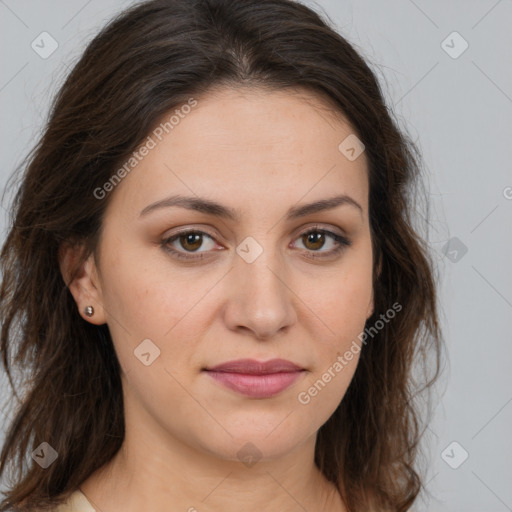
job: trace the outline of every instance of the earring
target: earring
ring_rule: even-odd
[[[94,308],[91,306],[86,306],[84,310],[84,314],[89,317],[92,317],[94,313]]]

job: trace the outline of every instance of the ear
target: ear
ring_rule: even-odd
[[[84,245],[74,245],[67,243],[63,243],[59,249],[59,262],[61,273],[66,284],[74,298],[81,316],[87,321],[96,325],[101,325],[106,323],[106,318],[103,306],[103,300],[101,286],[99,276],[94,258],[94,254],[91,253],[87,259],[76,269],[80,257],[85,249]],[[85,315],[84,310],[88,306],[94,307],[94,314],[90,317]],[[73,275],[75,269],[78,271]]]

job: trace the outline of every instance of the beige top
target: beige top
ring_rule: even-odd
[[[97,512],[81,491],[78,488],[68,499],[65,503],[55,508],[53,512]]]

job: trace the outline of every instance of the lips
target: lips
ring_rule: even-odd
[[[207,369],[207,371],[211,371],[248,374],[255,375],[263,375],[275,373],[288,373],[302,370],[302,368],[291,362],[283,359],[274,359],[264,362],[251,359],[241,359],[239,360],[229,361]]]
[[[293,384],[306,370],[291,362],[283,359],[275,359],[265,362],[249,359],[239,359],[241,360],[230,361],[205,369],[206,373],[216,381],[228,388],[241,394],[254,398],[268,398],[277,395]]]

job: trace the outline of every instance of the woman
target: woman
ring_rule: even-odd
[[[8,430],[0,461],[0,474],[17,469],[0,510],[31,510],[54,506],[60,511],[206,510],[327,511],[409,511],[423,485],[415,465],[423,424],[413,397],[437,378],[441,346],[433,266],[423,240],[411,226],[412,191],[419,178],[418,152],[392,120],[373,72],[347,41],[309,8],[288,0],[152,0],[133,7],[111,22],[90,44],[57,95],[45,133],[29,159],[13,208],[13,221],[1,254],[3,279],[1,298],[3,363],[9,373],[12,364],[26,371],[24,394]],[[426,362],[433,355],[432,375],[418,386],[411,365]],[[21,460],[29,454],[31,465],[23,472]]]

